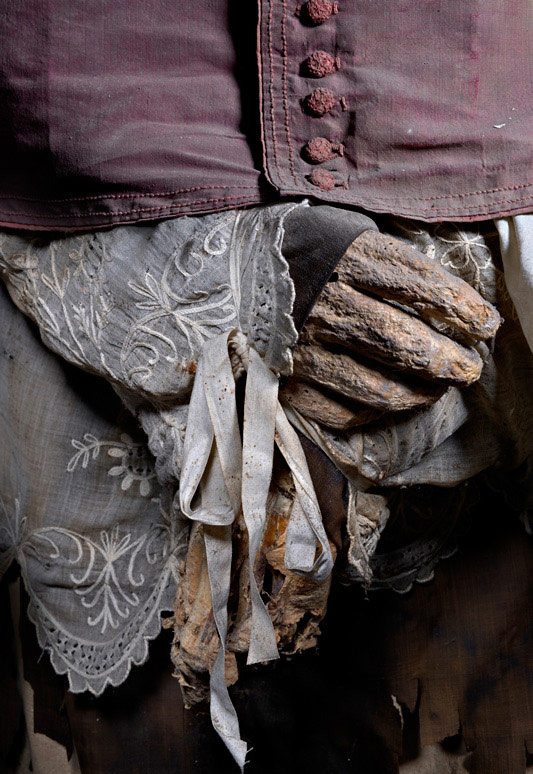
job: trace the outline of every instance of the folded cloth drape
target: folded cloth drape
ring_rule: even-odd
[[[38,324],[42,338],[49,347],[76,365],[105,377],[140,419],[155,455],[157,473],[161,483],[179,485],[179,495],[173,498],[175,513],[203,522],[215,620],[222,645],[211,676],[213,724],[242,768],[246,752],[225,684],[225,645],[232,548],[231,524],[242,509],[249,539],[252,618],[249,664],[278,657],[274,630],[254,579],[254,564],[266,521],[266,501],[270,485],[275,439],[293,474],[297,498],[287,535],[286,566],[320,580],[331,572],[333,561],[307,465],[298,437],[278,402],[278,376],[292,372],[291,348],[298,338],[291,315],[295,292],[282,251],[285,218],[307,203],[284,205],[196,218],[182,218],[152,226],[127,226],[105,233],[55,239],[18,234],[1,234],[0,271],[15,303]],[[242,441],[235,397],[235,380],[246,370],[247,374]],[[92,679],[87,675],[83,687],[91,689]],[[98,692],[107,683],[98,679]]]
[[[253,347],[248,347],[243,332],[234,328],[207,341],[199,361],[192,393],[184,445],[180,492],[180,506],[185,515],[204,524],[204,535],[214,614],[221,645],[211,676],[211,713],[213,724],[241,768],[245,764],[246,745],[240,738],[238,721],[226,687],[225,672],[225,644],[227,633],[227,606],[230,589],[232,549],[231,525],[242,507],[249,542],[249,567],[252,616],[248,664],[277,659],[276,635],[254,577],[255,561],[266,523],[266,505],[271,480],[275,437],[292,473],[297,495],[297,502],[289,523],[285,557],[287,567],[322,581],[332,570],[333,560],[304,454],[299,440],[278,401],[278,378]],[[238,375],[243,367],[247,372],[242,445],[237,412],[234,369]],[[231,346],[238,355],[233,370],[229,351]],[[318,542],[321,551],[316,559]]]

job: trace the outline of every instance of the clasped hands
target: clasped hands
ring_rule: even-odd
[[[483,366],[479,343],[494,336],[501,322],[499,312],[464,281],[450,274],[434,260],[399,240],[372,230],[364,230],[349,246],[311,311],[294,352],[294,373],[281,390],[283,398],[306,416],[332,428],[344,429],[368,423],[384,412],[421,407],[433,404],[450,386],[463,387],[475,382],[480,376]]]

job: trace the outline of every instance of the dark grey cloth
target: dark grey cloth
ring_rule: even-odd
[[[349,246],[360,234],[367,230],[377,230],[376,226],[370,218],[360,213],[325,205],[308,208],[300,208],[292,212],[285,221],[285,233],[282,249],[283,254],[289,264],[290,274],[295,286],[296,296],[293,309],[293,318],[298,331],[302,328],[308,315],[326,283]]]

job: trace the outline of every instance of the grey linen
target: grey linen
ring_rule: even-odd
[[[214,614],[222,646],[211,677],[213,723],[242,769],[247,754],[225,684],[224,659],[232,547],[231,524],[242,507],[249,535],[252,624],[249,664],[278,657],[273,627],[256,585],[252,570],[265,523],[275,438],[293,473],[299,507],[295,508],[287,542],[287,566],[321,580],[331,572],[333,562],[303,451],[277,400],[278,376],[292,372],[291,348],[298,338],[291,316],[295,291],[281,250],[284,218],[303,203],[167,221],[154,226],[125,226],[111,231],[57,239],[38,239],[26,234],[2,234],[0,241],[0,269],[12,299],[37,324],[44,343],[71,364],[104,377],[141,421],[157,464],[143,450],[151,470],[138,484],[144,496],[156,471],[159,485],[167,490],[166,510],[153,527],[147,511],[134,521],[136,531],[142,522],[146,530],[137,539],[129,528],[122,533],[114,508],[96,504],[94,482],[89,481],[81,496],[107,524],[95,534],[92,523],[83,522],[68,492],[74,475],[106,452],[120,463],[108,472],[127,489],[143,464],[124,470],[123,456],[138,447],[123,436],[111,443],[76,422],[70,432],[73,453],[58,475],[57,492],[62,504],[42,529],[33,529],[38,509],[23,510],[22,495],[6,472],[6,496],[2,498],[6,516],[4,566],[15,556],[21,564],[42,646],[50,651],[57,670],[68,673],[72,690],[101,690],[124,679],[131,664],[146,659],[146,640],[158,632],[160,611],[170,607],[171,573],[186,542],[186,517],[203,522]],[[244,441],[240,439],[234,383],[247,370]],[[140,593],[132,589],[147,586],[152,594],[139,611]],[[163,542],[162,534],[179,533],[178,543]],[[61,454],[54,454],[49,467],[61,466]],[[34,592],[35,584],[46,585],[46,593]],[[20,489],[33,490],[32,476]],[[26,559],[31,547],[36,568]],[[7,427],[17,420],[17,405]],[[9,382],[6,394],[17,394]],[[315,561],[317,543],[323,548]],[[18,458],[12,467],[21,470]]]
[[[514,464],[532,452],[533,426],[529,397],[533,361],[517,323],[508,325],[499,348],[484,351],[486,366],[480,383],[462,392],[452,388],[432,408],[382,420],[367,430],[338,434],[311,423],[277,402],[278,375],[291,373],[291,348],[298,338],[291,317],[294,291],[281,250],[284,217],[304,203],[174,220],[52,240],[25,234],[0,234],[0,271],[14,303],[36,323],[49,352],[41,346],[29,324],[4,297],[0,306],[2,344],[7,365],[0,375],[3,435],[0,497],[4,517],[0,529],[2,569],[17,559],[31,600],[30,614],[57,671],[68,675],[72,690],[99,693],[108,685],[123,682],[132,666],[146,660],[148,640],[159,632],[161,611],[172,609],[178,566],[186,550],[189,518],[203,520],[216,623],[223,644],[211,678],[213,722],[242,769],[246,752],[224,682],[224,647],[231,552],[231,521],[242,506],[251,544],[251,567],[263,529],[274,439],[290,465],[298,494],[287,540],[286,566],[319,579],[331,571],[331,558],[305,460],[290,421],[320,445],[350,480],[349,534],[352,542],[349,554],[355,580],[371,581],[371,560],[388,514],[385,495],[361,495],[367,487],[427,483],[450,486],[496,463],[512,442]],[[514,311],[485,237],[472,229],[390,222],[384,228],[401,235],[467,281],[511,317]],[[249,663],[277,657],[272,627],[250,574],[253,617]],[[238,432],[234,383],[245,369],[248,373],[243,446]],[[105,378],[145,429],[145,438],[103,381],[82,373],[79,368]],[[105,413],[91,401],[107,405]]]

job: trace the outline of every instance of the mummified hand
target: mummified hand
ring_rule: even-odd
[[[310,312],[294,355],[294,376],[282,390],[286,400],[307,416],[335,428],[345,428],[368,422],[384,411],[394,411],[428,405],[438,399],[449,386],[465,386],[479,379],[483,363],[474,343],[493,337],[502,321],[498,312],[464,281],[448,273],[437,263],[418,251],[398,240],[373,230],[363,230],[349,246]],[[310,216],[319,208],[310,208],[305,215]],[[327,237],[323,249],[327,251]]]

